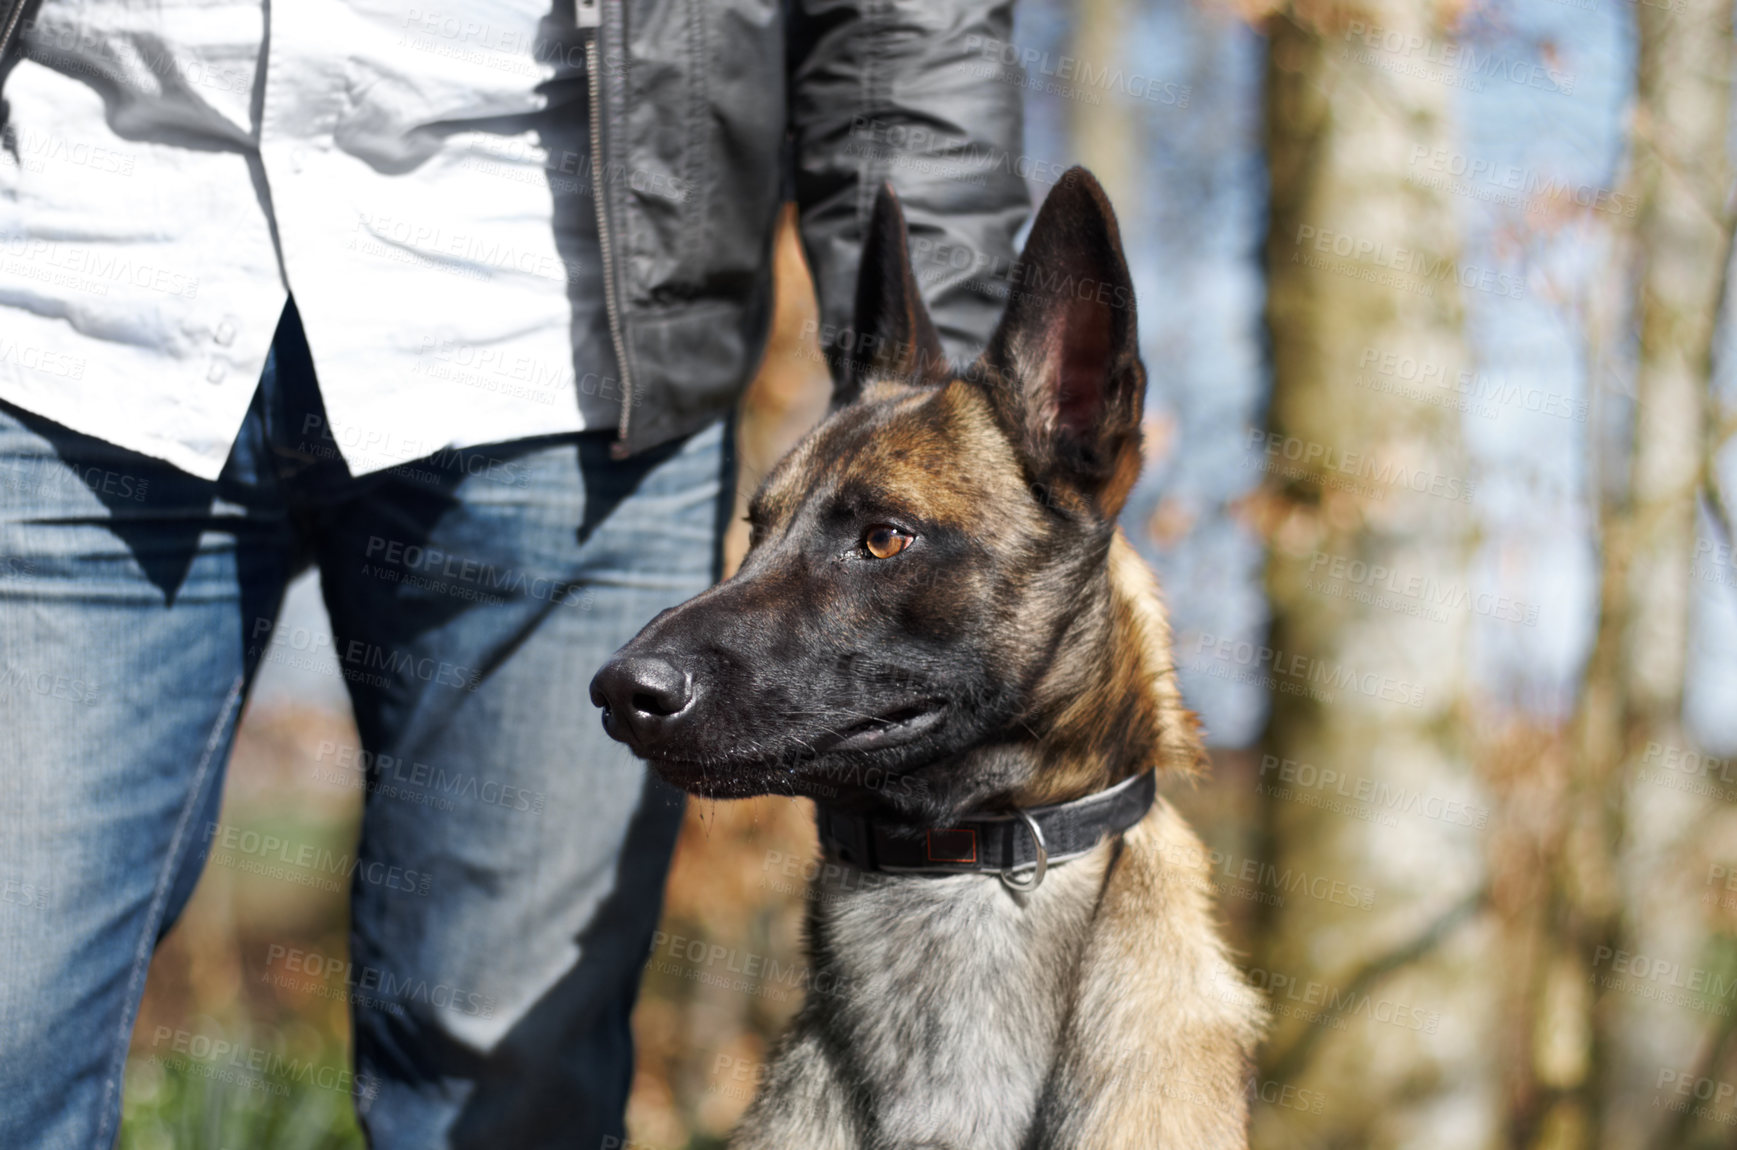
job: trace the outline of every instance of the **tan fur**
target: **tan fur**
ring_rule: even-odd
[[[1183,703],[1176,675],[1169,623],[1153,573],[1118,528],[1109,556],[1109,575],[1118,610],[1126,613],[1119,630],[1127,639],[1131,685],[1151,699],[1157,715],[1160,741],[1158,759],[1166,772],[1194,775],[1206,764],[1197,718]]]
[[[1077,993],[1051,1083],[1051,1092],[1070,1104],[1041,1112],[1057,1124],[1044,1130],[1039,1146],[1110,1150],[1158,1147],[1209,1150],[1246,1146],[1245,1077],[1264,1022],[1264,1006],[1225,952],[1213,919],[1207,856],[1195,834],[1163,800],[1125,836],[1102,897],[1079,970]],[[1145,694],[1157,718],[1156,766],[1165,774],[1193,775],[1205,759],[1195,718],[1182,704],[1170,648],[1170,629],[1150,570],[1118,530],[1110,551],[1109,567],[1116,620],[1119,686]]]
[[[1050,1084],[1050,1096],[1064,1104],[1040,1109],[1038,1147],[1094,1150],[1150,1150],[1155,1147],[1194,1150],[1229,1150],[1246,1146],[1246,1083],[1250,1056],[1265,1021],[1261,1002],[1226,954],[1213,922],[1205,850],[1169,804],[1162,801],[1128,834],[1104,892],[1079,969],[1077,992]]]
[[[1099,748],[1126,746],[1130,740],[1147,744],[1148,755],[1135,769],[1156,765],[1165,775],[1194,776],[1205,761],[1197,720],[1182,702],[1171,651],[1169,625],[1152,573],[1118,528],[1110,547],[1108,571],[1111,599],[1110,658],[1104,666],[1082,666],[1078,661],[1058,660],[1048,690],[1065,701],[1050,738],[1059,753],[1043,773],[1013,798],[1014,805],[1025,807],[1059,803],[1112,785],[1133,772],[1113,767],[1096,753]],[[1135,704],[1131,728],[1127,717],[1105,706],[1105,699],[1132,700]]]

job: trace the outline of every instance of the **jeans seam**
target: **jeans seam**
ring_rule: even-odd
[[[155,935],[175,876],[179,869],[187,826],[193,812],[200,804],[204,786],[223,733],[234,712],[245,682],[245,676],[237,675],[209,735],[185,803],[171,840],[134,957],[122,1018],[117,1037],[118,1067],[113,1057],[105,1081],[101,1123],[94,1145],[107,1145],[110,1125],[119,1110],[116,1087],[123,1074],[144,981],[155,949]]]

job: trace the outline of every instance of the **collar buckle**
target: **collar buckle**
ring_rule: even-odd
[[[1035,819],[1024,809],[1015,808],[1013,813],[1024,822],[1034,841],[1036,852],[1035,864],[1029,879],[1022,880],[1014,878],[1015,868],[1011,867],[1001,870],[999,876],[1003,884],[1011,890],[1023,893],[1034,892],[1044,879],[1048,864],[1048,854],[1047,845],[1041,828]]]

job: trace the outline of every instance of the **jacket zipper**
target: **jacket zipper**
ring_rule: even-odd
[[[632,403],[632,383],[620,318],[614,256],[608,223],[602,142],[602,123],[605,113],[601,98],[598,43],[601,23],[601,0],[576,0],[576,24],[584,32],[589,96],[590,143],[592,164],[591,181],[597,218],[599,245],[603,266],[606,316],[621,378],[622,392],[617,442],[611,448],[615,458],[625,458]]]
[[[18,41],[19,31],[28,0],[0,0],[0,77],[4,76],[7,70],[7,60]],[[8,108],[0,101],[0,131],[5,129]]]
[[[18,34],[27,0],[12,0],[11,4],[0,11],[0,64],[4,62]]]

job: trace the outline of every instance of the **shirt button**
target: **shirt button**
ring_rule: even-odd
[[[209,366],[206,376],[208,383],[215,385],[221,383],[227,374],[228,368],[223,362],[213,361]]]
[[[215,342],[220,346],[228,347],[233,343],[236,333],[236,325],[233,317],[225,317],[218,326],[214,335]]]

